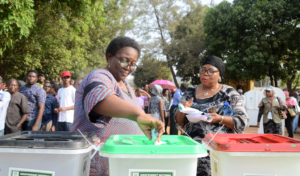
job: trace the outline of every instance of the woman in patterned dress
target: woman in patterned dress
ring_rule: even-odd
[[[210,113],[214,120],[210,123],[203,121],[196,123],[189,122],[183,113],[177,111],[176,118],[177,126],[181,127],[181,129],[186,125],[185,134],[187,134],[195,140],[201,143],[206,134],[216,133],[219,129],[221,133],[243,133],[244,130],[249,120],[244,105],[245,103],[238,92],[233,88],[227,85],[223,85],[219,83],[224,75],[225,67],[222,60],[215,56],[209,56],[206,60],[203,65],[200,69],[200,77],[202,84],[190,87],[184,94],[181,99],[181,103],[188,107],[194,108],[206,113],[208,108],[216,107],[216,113]],[[207,157],[198,159],[197,176],[211,176],[210,164],[210,160],[209,156]],[[224,102],[228,102],[233,109],[233,116],[224,116],[223,114]]]
[[[106,57],[108,64],[107,68],[93,70],[83,79],[76,92],[75,105],[75,113],[74,122],[71,131],[76,133],[79,129],[82,132],[91,132],[96,134],[100,138],[101,142],[105,142],[111,135],[118,134],[139,135],[144,134],[151,140],[151,129],[155,128],[159,131],[158,140],[164,132],[164,124],[160,121],[144,113],[135,95],[134,91],[125,80],[126,77],[135,70],[138,59],[140,55],[140,48],[136,41],[127,37],[117,37],[111,41],[106,51]],[[90,172],[90,176],[109,176],[109,163],[107,158],[99,156],[99,151],[91,161]]]
[[[165,123],[164,112],[163,106],[162,91],[163,90],[161,86],[156,84],[155,83],[152,87],[152,91],[151,92],[153,96],[150,98],[149,105],[149,113],[151,114],[155,114],[156,112],[159,116],[159,120]]]

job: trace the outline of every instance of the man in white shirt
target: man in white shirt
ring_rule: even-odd
[[[4,134],[5,121],[6,117],[7,111],[8,106],[11,99],[11,96],[9,92],[4,92],[4,91],[0,89],[0,136],[3,136]],[[3,86],[3,81],[4,80],[0,79],[0,88],[4,87]]]
[[[59,103],[59,108],[54,111],[59,112],[59,114],[57,126],[58,131],[70,131],[71,128],[74,120],[74,111],[75,99],[75,95],[76,89],[70,84],[71,82],[71,73],[67,71],[62,72],[63,88],[60,88],[58,91],[57,95],[57,100]]]

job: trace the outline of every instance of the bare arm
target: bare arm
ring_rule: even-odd
[[[160,115],[162,119],[163,123],[165,123],[164,113],[163,106],[163,102],[162,98],[159,102],[159,107]]]
[[[111,95],[98,103],[98,104],[93,107],[92,111],[105,116],[115,117],[126,118],[137,122],[139,126],[146,136],[150,139],[151,139],[151,133],[150,129],[156,128],[159,132],[158,139],[159,141],[164,131],[164,124],[160,121],[154,118],[150,115],[146,114],[139,108],[135,106],[130,104],[125,101],[114,95]],[[118,106],[115,105],[117,104]],[[115,108],[110,108],[113,107]]]
[[[33,127],[32,126],[32,131],[38,131],[38,126],[42,118],[44,111],[45,107],[45,103],[38,103],[38,109],[39,109],[36,121]]]
[[[59,106],[58,111],[62,111],[73,110],[74,108],[74,104],[73,106],[67,107],[60,107]]]
[[[146,92],[147,91],[142,90],[145,95],[146,93],[146,95],[148,98],[149,100],[151,97],[151,95]]]
[[[18,128],[22,127],[21,126],[26,120],[29,114],[23,114],[23,116],[22,116],[20,121],[17,125]]]

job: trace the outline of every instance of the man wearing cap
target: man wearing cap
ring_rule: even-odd
[[[38,83],[37,84],[41,86],[43,88],[45,80],[45,75],[44,74],[40,74],[38,78]]]
[[[46,92],[38,85],[37,84],[38,76],[38,72],[35,70],[31,70],[27,72],[26,83],[26,84],[21,87],[20,86],[19,92],[21,93],[27,98],[30,111],[28,116],[26,120],[22,125],[22,130],[25,131],[37,131],[40,127],[40,123],[44,112],[46,97]]]
[[[175,115],[177,114],[175,114],[177,107],[178,109],[178,105],[180,101],[180,99],[184,92],[187,90],[188,86],[187,84],[183,83],[182,85],[181,83],[180,89],[179,89],[175,92],[173,97],[173,101],[170,112],[170,135],[178,135],[178,131],[176,127],[175,119]]]
[[[63,87],[58,90],[57,96],[57,100],[59,104],[59,108],[54,111],[59,112],[58,122],[57,125],[58,131],[70,131],[71,128],[74,120],[74,112],[75,98],[75,94],[76,90],[71,84],[71,73],[67,71],[62,72]]]

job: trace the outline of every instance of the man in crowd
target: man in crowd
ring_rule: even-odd
[[[44,74],[40,74],[38,78],[38,83],[37,84],[41,86],[43,88],[45,80],[45,78]]]
[[[170,114],[170,135],[178,135],[178,131],[176,127],[175,118],[176,114],[175,112],[178,107],[178,105],[180,101],[180,99],[184,92],[187,90],[188,86],[187,84],[183,83],[182,85],[181,83],[180,89],[177,90],[174,94],[173,99],[173,103],[171,107]]]
[[[299,132],[297,132],[297,130],[299,122],[299,115],[296,115],[293,122],[294,132],[294,133],[299,134]],[[298,97],[298,93],[296,92],[294,92],[291,97],[291,99],[292,97],[298,106],[299,106]]]
[[[25,121],[27,118],[30,111],[29,108],[27,98],[22,94],[18,92],[19,88],[19,85],[16,79],[10,79],[8,82],[8,91],[11,95],[11,100],[9,104],[6,118],[5,123],[5,134],[9,134],[17,132],[20,132],[22,129],[22,125]]]
[[[58,90],[57,102],[58,101],[59,102],[59,106],[58,110],[55,111],[58,112],[59,112],[58,125],[57,123],[58,131],[70,131],[72,125],[74,120],[74,111],[75,99],[75,95],[76,89],[72,86],[71,85],[71,73],[67,71],[62,72],[63,87]]]
[[[0,89],[0,136],[4,135],[5,119],[6,119],[7,111],[8,106],[11,99],[11,95],[7,92],[4,91]],[[3,81],[4,80],[0,79],[0,86],[2,89],[3,85]]]
[[[31,70],[27,72],[26,85],[22,86],[19,91],[21,93],[27,98],[29,107],[30,108],[30,112],[26,120],[22,125],[22,130],[25,131],[38,131],[42,117],[44,112],[46,97],[46,92],[37,84],[38,76],[38,72],[34,70]]]
[[[41,126],[40,131],[55,131],[55,127],[57,123],[57,113],[54,111],[57,107],[57,101],[56,99],[51,92],[51,84],[47,82],[47,83],[44,84],[44,89],[46,93],[47,98],[46,96],[45,108],[44,113],[42,118],[42,122]]]

